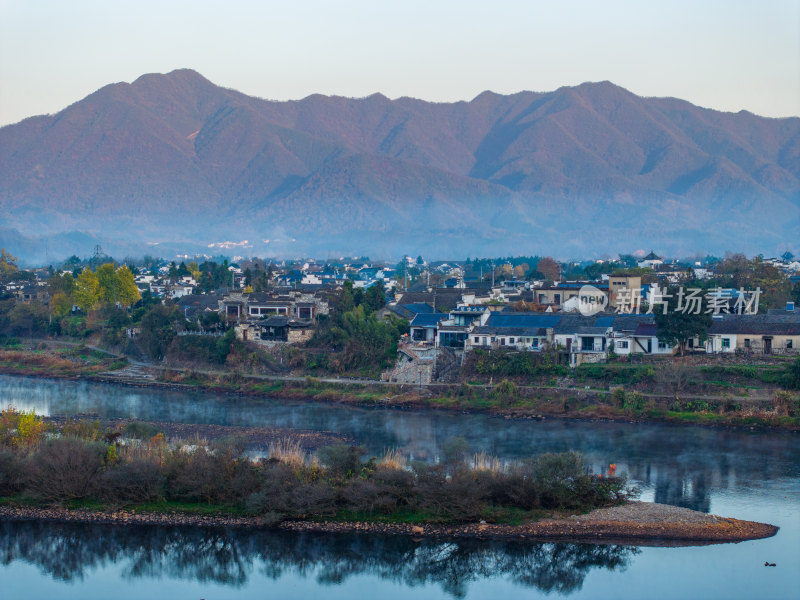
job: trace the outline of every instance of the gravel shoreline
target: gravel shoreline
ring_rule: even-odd
[[[557,519],[547,519],[519,526],[487,524],[483,522],[458,525],[419,525],[399,523],[316,521],[287,521],[272,523],[262,517],[248,517],[178,513],[140,513],[129,511],[101,512],[82,509],[40,508],[0,506],[0,520],[66,522],[135,525],[190,526],[244,528],[269,528],[301,532],[358,533],[389,535],[406,535],[414,537],[461,538],[496,540],[581,542],[671,546],[736,542],[771,537],[777,533],[778,526],[717,516],[668,505],[640,502],[631,502],[623,506],[599,509],[586,514]]]

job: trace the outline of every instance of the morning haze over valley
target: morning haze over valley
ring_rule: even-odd
[[[542,249],[561,258],[594,257],[653,247],[677,256],[730,251],[779,253],[800,229],[800,118],[765,118],[745,111],[726,113],[696,106],[676,98],[641,98],[608,81],[507,95],[486,91],[468,101],[432,103],[407,97],[390,99],[378,93],[359,99],[316,94],[297,101],[267,101],[217,86],[192,69],[182,69],[163,74],[145,74],[131,83],[112,83],[53,115],[32,117],[0,129],[0,207],[6,215],[0,233],[1,245],[15,248],[26,263],[88,252],[98,243],[114,254],[142,254],[159,244],[162,254],[215,252],[219,247],[245,255],[296,256],[370,255],[390,258],[418,252],[454,259],[473,254],[533,253]]]

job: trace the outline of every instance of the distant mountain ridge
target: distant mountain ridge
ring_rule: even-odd
[[[778,248],[795,240],[800,229],[800,118],[770,119],[747,113],[721,113],[672,98],[642,98],[608,82],[589,83],[545,93],[523,92],[505,96],[486,91],[469,102],[434,103],[408,98],[391,100],[379,94],[357,99],[313,95],[298,101],[271,102],[219,87],[189,69],[145,75],[131,83],[110,84],[54,115],[34,117],[0,129],[0,205],[8,227],[28,236],[52,235],[76,229],[111,239],[184,242],[197,245],[232,237],[256,240],[260,251],[362,253],[453,252],[455,258],[468,254],[536,252],[568,256],[597,250],[614,252],[653,245],[671,251]],[[276,245],[275,240],[297,240],[286,246]]]

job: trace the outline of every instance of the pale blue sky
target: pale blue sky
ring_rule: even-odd
[[[676,96],[703,106],[729,111],[747,110],[767,116],[800,115],[800,0],[722,1],[587,0],[539,2],[531,1],[326,1],[126,1],[0,0],[0,126],[32,115],[56,112],[108,83],[133,80],[142,74],[191,67],[218,84],[269,99],[298,99],[313,93],[364,96],[377,91],[390,97],[409,96],[441,101],[471,99],[486,88],[504,94],[523,90],[546,91],[587,81],[609,80],[643,96]]]

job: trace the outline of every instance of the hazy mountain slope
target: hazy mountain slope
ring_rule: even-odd
[[[5,226],[29,237],[78,230],[93,235],[152,241],[181,240],[202,244],[224,237],[297,239],[298,248],[335,250],[347,243],[350,250],[368,252],[370,244],[388,248],[408,242],[431,248],[441,245],[459,255],[480,253],[481,244],[509,245],[506,251],[622,251],[642,237],[666,248],[718,251],[736,247],[769,248],[795,241],[800,223],[800,118],[769,119],[746,113],[721,113],[672,98],[642,98],[608,82],[589,83],[545,93],[523,92],[507,96],[485,92],[468,102],[432,103],[410,98],[389,99],[379,94],[359,99],[315,95],[293,102],[271,102],[219,87],[189,69],[143,76],[132,83],[110,84],[54,115],[33,118],[0,129],[0,204]]]

